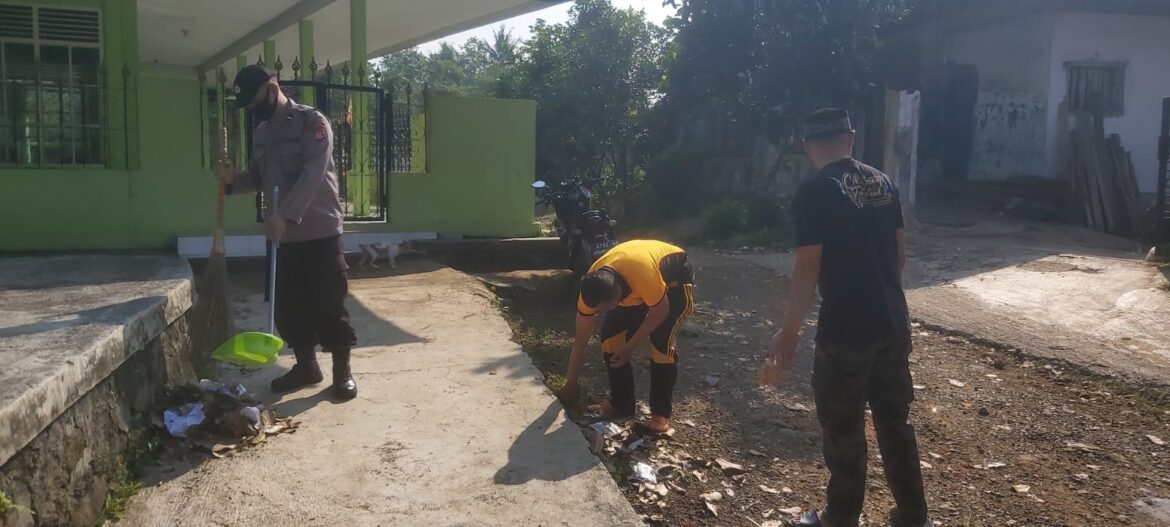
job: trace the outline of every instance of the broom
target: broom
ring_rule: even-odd
[[[216,208],[216,226],[213,236],[212,249],[199,286],[195,305],[192,310],[191,318],[193,347],[199,357],[207,356],[235,333],[228,287],[228,275],[225,251],[224,215],[225,185],[222,179],[218,181]],[[225,126],[221,131],[221,141],[217,163],[219,169],[230,167],[227,150],[227,130]]]

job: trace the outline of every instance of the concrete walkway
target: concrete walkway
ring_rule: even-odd
[[[268,391],[267,382],[291,365],[291,357],[282,357],[280,366],[243,378],[245,385],[270,400],[279,415],[292,415],[302,423],[295,433],[274,437],[258,447],[204,463],[182,474],[158,474],[165,481],[135,496],[121,525],[142,526],[265,525],[382,526],[523,525],[633,526],[642,524],[599,461],[589,453],[579,429],[564,418],[562,407],[543,386],[540,373],[511,338],[510,330],[493,305],[492,296],[479,282],[463,274],[428,263],[406,261],[394,276],[353,280],[350,305],[362,347],[355,351],[354,368],[360,391],[358,400],[335,405],[325,384],[278,398]],[[320,356],[328,382],[329,358]]]

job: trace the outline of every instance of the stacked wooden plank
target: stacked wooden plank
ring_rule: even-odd
[[[1076,192],[1083,204],[1085,220],[1089,227],[1105,232],[1122,235],[1141,235],[1143,224],[1139,193],[1130,153],[1124,149],[1117,134],[1105,136],[1102,116],[1086,112],[1078,112],[1073,115],[1070,124],[1070,156],[1068,166]]]

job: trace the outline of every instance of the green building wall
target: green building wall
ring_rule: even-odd
[[[166,250],[173,247],[177,236],[210,235],[214,224],[215,177],[204,167],[199,84],[192,69],[138,64],[132,65],[129,124],[129,159],[113,163],[114,169],[0,169],[0,252],[106,250]],[[534,234],[532,184],[535,167],[535,103],[531,101],[472,99],[433,94],[427,104],[427,173],[390,175],[390,219],[384,223],[348,223],[347,231],[376,232],[423,232],[483,236],[524,236]],[[226,210],[228,234],[259,234],[252,197],[229,197]],[[118,2],[102,0],[74,0],[69,4],[102,6],[106,28],[134,27],[135,13],[110,7]],[[136,59],[137,37],[114,38],[107,29],[106,61],[120,69],[125,57]],[[120,112],[120,100],[110,108]]]

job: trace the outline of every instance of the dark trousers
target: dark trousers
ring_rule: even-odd
[[[348,291],[347,266],[340,245],[340,236],[316,240],[281,244],[278,250],[276,296],[276,325],[282,337],[297,354],[298,360],[310,360],[316,346],[320,345],[327,351],[346,351],[356,344],[356,337],[344,304]]]
[[[908,360],[911,349],[908,339],[898,339],[903,341],[893,345],[861,346],[839,346],[819,342],[815,356],[813,382],[818,417],[822,428],[825,463],[830,472],[825,520],[830,527],[852,527],[858,524],[864,500],[867,470],[867,443],[865,433],[865,406],[869,404],[887,481],[897,503],[896,522],[905,525],[921,525],[926,521],[927,510],[915,431],[909,420],[910,406],[914,396]]]
[[[668,288],[669,311],[666,320],[651,333],[651,367],[650,406],[652,414],[671,418],[673,391],[677,379],[678,361],[675,345],[678,330],[693,311],[693,284],[687,283]],[[645,319],[649,308],[643,305],[634,307],[618,307],[606,315],[600,333],[605,364],[608,374],[611,391],[610,401],[617,413],[627,416],[635,414],[636,398],[632,363],[628,362],[620,368],[610,368],[609,363],[613,353],[632,337]]]

